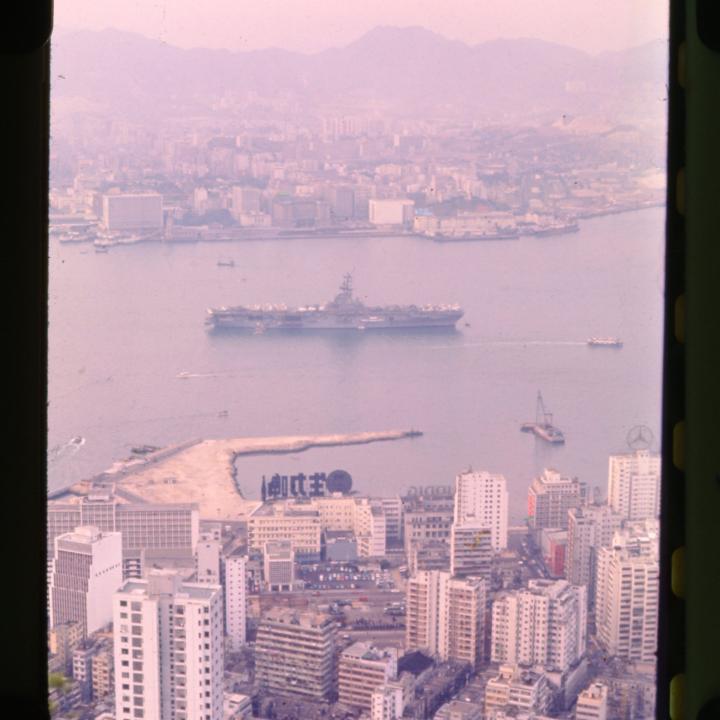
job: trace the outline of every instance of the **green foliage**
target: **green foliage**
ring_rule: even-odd
[[[50,688],[54,689],[58,689],[62,690],[66,683],[66,679],[62,673],[50,673],[48,680]]]

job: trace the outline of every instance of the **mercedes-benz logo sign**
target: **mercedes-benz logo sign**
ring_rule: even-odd
[[[638,425],[631,428],[626,437],[627,445],[633,450],[642,450],[647,449],[651,446],[654,439],[654,436],[649,427],[642,425]]]

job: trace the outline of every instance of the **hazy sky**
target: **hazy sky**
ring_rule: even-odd
[[[498,38],[533,37],[568,45],[592,52],[621,49],[667,36],[668,0],[354,0],[164,0],[55,0],[55,26],[59,29],[102,29],[108,27],[132,31],[182,47],[203,47],[241,49],[276,47],[311,52],[347,44],[377,25],[423,26],[447,37],[472,44]]]

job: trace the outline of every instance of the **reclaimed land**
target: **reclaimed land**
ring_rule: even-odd
[[[296,453],[315,447],[343,446],[404,439],[421,434],[416,431],[391,430],[387,431],[329,435],[270,437],[202,440],[177,448],[171,453],[164,449],[150,455],[142,461],[123,468],[113,473],[118,488],[151,503],[198,503],[201,518],[215,520],[243,520],[259,505],[259,501],[244,498],[236,482],[235,459],[246,455]]]

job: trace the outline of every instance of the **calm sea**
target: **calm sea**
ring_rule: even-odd
[[[451,484],[456,473],[471,466],[507,475],[512,521],[524,518],[528,483],[535,474],[547,466],[606,489],[608,454],[626,449],[625,436],[633,425],[647,424],[658,438],[660,421],[664,211],[660,208],[584,221],[579,234],[508,241],[443,244],[417,238],[289,240],[239,243],[153,244],[112,248],[108,254],[96,254],[91,246],[50,244],[49,488],[56,488],[103,471],[138,444],[162,445],[197,438],[350,432],[414,427],[425,432],[421,439],[310,451],[296,455],[256,457],[239,460],[239,478],[248,496],[257,497],[262,474],[349,470],[357,491],[380,494],[400,493],[411,486]],[[281,302],[292,304],[320,303],[333,297],[344,273],[353,272],[357,295],[372,304],[460,303],[467,312],[456,332],[365,333],[294,335],[207,335],[203,325],[207,306]],[[519,431],[520,423],[534,419],[537,390],[566,436],[566,446],[551,447]],[[589,335],[620,335],[624,348],[589,348],[585,341]],[[234,259],[235,267],[218,267],[220,260]],[[182,371],[195,377],[177,379]]]

